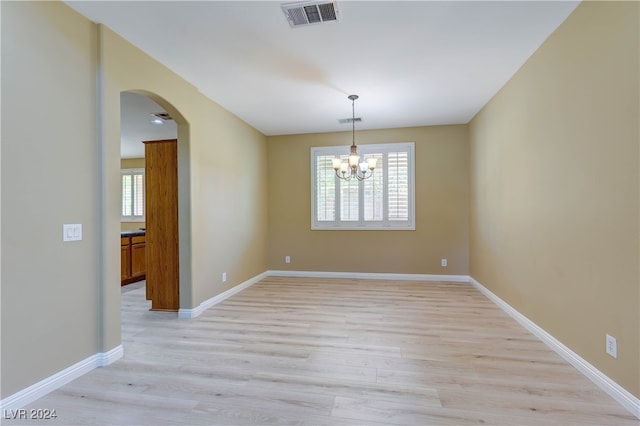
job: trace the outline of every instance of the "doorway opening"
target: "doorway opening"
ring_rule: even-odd
[[[120,204],[121,218],[121,293],[127,293],[145,286],[139,293],[154,310],[178,311],[180,307],[188,306],[191,290],[189,261],[180,262],[180,259],[188,259],[190,239],[189,166],[188,125],[183,117],[169,102],[151,92],[134,90],[122,92],[120,97],[121,115],[121,144],[120,148],[121,190]],[[154,263],[153,251],[158,252],[159,229],[165,229],[156,225],[153,232],[149,230],[149,220],[156,224],[158,217],[166,217],[165,212],[159,210],[157,200],[148,204],[153,192],[149,178],[153,173],[157,174],[157,153],[154,167],[150,169],[145,152],[145,141],[172,141],[174,146],[175,199],[163,202],[166,207],[176,211],[175,227],[170,236],[176,244],[174,263],[175,267],[174,279],[167,284],[176,287],[170,290],[175,296],[170,305],[159,305],[156,300],[158,292],[148,291],[155,285],[158,289],[157,278],[165,275],[156,271],[151,274],[153,283],[148,282],[151,268],[166,264],[166,259]],[[184,264],[178,272],[178,264]]]

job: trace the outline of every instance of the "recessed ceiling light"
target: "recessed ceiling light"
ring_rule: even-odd
[[[160,118],[156,118],[151,120],[151,123],[155,124],[160,125],[164,124],[163,120],[159,119]]]

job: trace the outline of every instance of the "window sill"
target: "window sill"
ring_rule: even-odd
[[[365,227],[361,226],[335,226],[331,227],[323,226],[311,226],[311,231],[415,231],[415,226],[369,226]]]

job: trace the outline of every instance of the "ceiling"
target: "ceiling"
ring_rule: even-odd
[[[368,129],[467,123],[508,80],[552,32],[560,25],[580,2],[573,1],[337,1],[339,21],[291,28],[278,1],[68,1],[70,6],[93,21],[104,24],[195,86],[204,94],[266,135],[292,134],[350,130],[351,124],[340,124],[337,120],[351,117],[351,102],[346,98],[350,94],[360,95],[355,104],[355,116],[363,118],[355,129]]]
[[[125,92],[121,94],[121,158],[139,158],[144,157],[144,146],[141,141],[156,140],[173,139],[177,138],[177,124],[172,120],[161,120],[154,122],[155,117],[151,114],[166,112],[165,110],[152,100],[142,95],[129,92]]]

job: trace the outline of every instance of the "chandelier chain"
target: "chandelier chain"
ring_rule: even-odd
[[[343,180],[348,181],[355,179],[359,181],[370,178],[373,174],[376,166],[376,158],[370,158],[360,163],[360,157],[357,152],[357,147],[355,143],[355,100],[358,99],[358,95],[349,95],[348,99],[352,101],[352,144],[350,148],[350,153],[347,162],[343,162],[339,159],[334,159],[333,166],[337,177]]]

